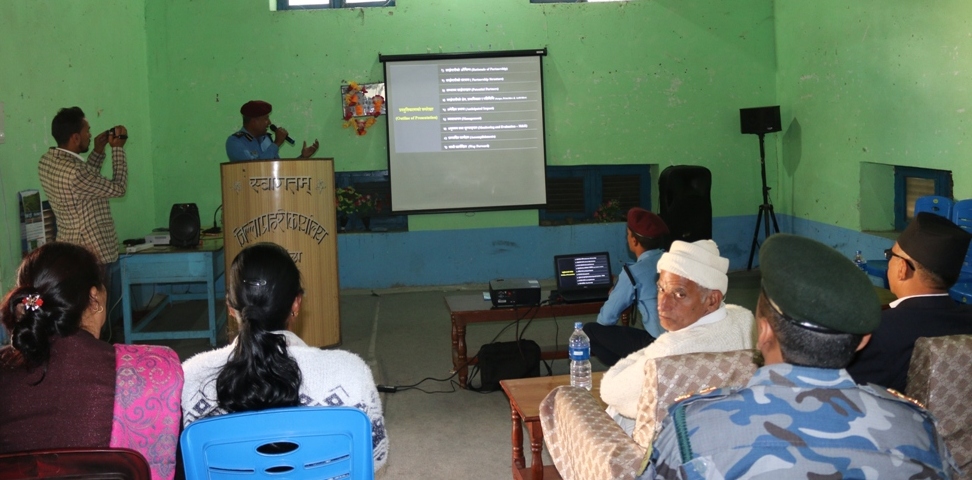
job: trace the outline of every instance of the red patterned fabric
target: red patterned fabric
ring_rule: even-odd
[[[181,413],[180,404],[184,378],[179,358],[170,348],[161,346],[116,344],[116,384],[113,420],[110,446],[114,448],[130,448],[142,454],[150,464],[153,480],[170,479],[174,478],[176,453],[181,423]]]

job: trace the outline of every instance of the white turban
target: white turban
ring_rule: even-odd
[[[721,256],[717,244],[711,240],[700,240],[692,243],[681,241],[674,241],[668,252],[663,254],[657,264],[657,272],[666,271],[672,273],[692,281],[705,288],[712,290],[719,290],[725,296],[728,284],[727,272],[730,260]]]

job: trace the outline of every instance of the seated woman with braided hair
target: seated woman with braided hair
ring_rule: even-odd
[[[0,453],[44,449],[77,447],[134,449],[143,455],[151,466],[153,479],[173,479],[180,422],[179,393],[182,387],[182,372],[177,355],[167,347],[139,345],[111,345],[98,339],[107,315],[107,295],[98,260],[86,247],[54,241],[27,254],[18,270],[16,284],[0,302],[0,320],[10,335],[11,344],[0,348]]]
[[[374,466],[376,471],[385,464],[388,448],[380,399],[369,366],[355,354],[340,350],[324,350],[306,345],[292,330],[297,320],[303,295],[299,271],[287,250],[273,243],[258,243],[245,248],[234,258],[227,277],[227,305],[229,313],[239,323],[239,335],[230,345],[194,356],[183,363],[186,379],[182,400],[184,425],[207,416],[289,406],[352,406],[364,411],[371,420]]]

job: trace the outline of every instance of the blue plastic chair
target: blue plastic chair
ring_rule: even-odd
[[[953,205],[954,203],[952,199],[941,196],[930,195],[916,198],[914,212],[916,216],[920,212],[926,212],[935,214],[950,219],[952,218]]]
[[[187,426],[180,438],[184,466],[187,479],[300,479],[304,478],[327,479],[331,478],[372,480],[374,476],[373,452],[370,420],[363,411],[348,407],[289,407],[259,411],[236,413],[199,420]]]
[[[963,303],[972,303],[972,248],[970,248],[965,257],[960,273],[958,282],[950,289],[950,295],[955,301]],[[955,202],[953,206],[951,219],[956,225],[972,234],[972,198]]]

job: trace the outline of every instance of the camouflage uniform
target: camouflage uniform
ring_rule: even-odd
[[[857,386],[845,370],[803,367],[782,363],[760,368],[745,389],[722,389],[694,396],[672,406],[655,443],[649,468],[641,478],[677,478],[706,479],[741,478],[948,478],[944,472],[954,465],[930,415],[921,407],[873,386]],[[687,439],[681,446],[679,436]]]

